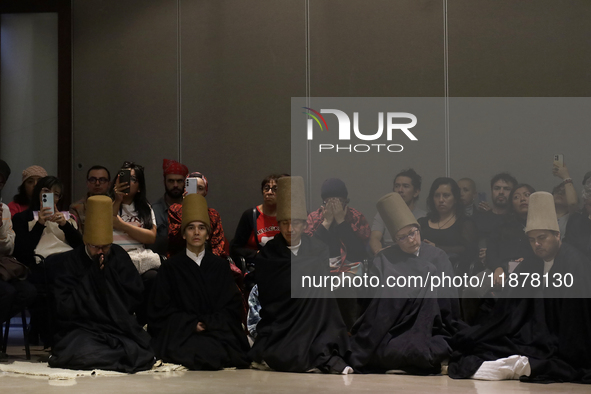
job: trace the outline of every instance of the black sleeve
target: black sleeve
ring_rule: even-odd
[[[83,238],[81,233],[70,223],[66,222],[65,226],[58,226],[64,233],[67,243],[74,249],[83,244]]]
[[[255,225],[253,222],[253,209],[248,209],[243,213],[236,229],[235,235],[231,245],[231,254],[241,256],[245,258],[254,258],[258,251],[246,247],[249,239],[254,231]],[[257,209],[257,218],[259,214]]]
[[[38,222],[34,226],[29,232],[28,222],[33,219],[31,211],[25,211],[15,215],[13,218],[13,228],[15,232],[15,245],[13,255],[17,260],[31,268],[35,266],[36,262],[34,256],[34,251],[39,242],[45,227]]]

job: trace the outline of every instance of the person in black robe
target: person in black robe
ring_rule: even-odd
[[[52,269],[56,273],[55,286],[55,296],[60,327],[56,335],[49,362],[49,367],[85,370],[100,369],[131,373],[150,369],[155,361],[154,354],[150,347],[150,338],[132,315],[142,300],[143,283],[127,252],[119,246],[112,244],[112,202],[108,196],[93,196],[88,199],[87,207],[86,230],[84,236],[85,245],[53,258]]]
[[[536,257],[524,260],[515,270],[515,274],[548,274],[549,286],[545,285],[544,278],[539,286],[529,281],[507,290],[507,297],[499,300],[488,321],[461,331],[451,341],[454,351],[449,367],[449,375],[453,378],[469,378],[491,365],[486,363],[516,355],[527,357],[530,373],[520,377],[523,382],[568,382],[591,383],[591,344],[588,339],[591,328],[591,276],[589,260],[573,246],[561,242],[551,193],[539,192],[531,195],[526,232]],[[558,282],[559,276],[563,281],[571,274],[574,282],[570,287]]]
[[[277,203],[277,218],[281,233],[263,247],[256,259],[255,281],[258,286],[261,319],[257,325],[257,336],[250,353],[256,368],[266,368],[286,372],[305,372],[318,370],[322,372],[345,374],[353,372],[343,359],[348,353],[348,333],[335,299],[328,294],[322,294],[323,289],[295,289],[301,285],[300,279],[303,275],[329,277],[329,265],[328,248],[323,242],[305,235],[307,214],[305,204],[303,179],[299,177],[283,177],[278,180]]]
[[[211,230],[206,200],[200,194],[190,194],[183,200],[183,215],[181,231],[187,242],[186,253],[180,253],[163,263],[159,272],[148,309],[149,327],[154,334],[152,345],[158,357],[167,362],[180,364],[192,370],[217,370],[230,367],[246,368],[251,364],[247,358],[248,344],[246,334],[241,325],[242,309],[242,297],[234,282],[228,262],[214,255],[204,247]]]
[[[460,311],[457,290],[452,286],[447,285],[432,289],[428,286],[379,287],[365,312],[354,325],[352,332],[352,351],[349,361],[356,372],[369,373],[382,373],[392,370],[402,370],[408,373],[421,375],[438,374],[442,372],[442,364],[450,357],[451,349],[447,342],[456,331],[463,326],[460,317]],[[421,242],[420,228],[412,213],[397,193],[391,193],[381,198],[377,205],[380,214],[393,237],[396,244],[379,252],[374,259],[371,274],[379,277],[382,284],[386,283],[387,278],[401,278],[420,277],[426,281],[430,277],[445,275],[453,279],[453,268],[445,252],[438,248]]]

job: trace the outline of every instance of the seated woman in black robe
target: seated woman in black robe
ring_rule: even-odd
[[[439,374],[442,370],[442,363],[448,359],[452,351],[447,341],[463,324],[459,318],[460,313],[457,290],[448,284],[432,291],[429,286],[398,285],[379,288],[365,312],[355,324],[352,331],[352,353],[349,360],[356,372],[369,373],[383,373],[389,370],[402,370],[409,373],[422,375]],[[398,193],[390,193],[378,201],[378,212],[383,219],[396,244],[383,250],[376,255],[370,273],[379,277],[381,283],[385,284],[387,280],[420,277],[425,280],[428,276],[441,278],[441,274],[453,278],[453,270],[446,253],[434,246],[421,242],[420,226]]]
[[[527,258],[514,270],[520,276],[518,284],[508,288],[508,297],[499,300],[488,320],[459,332],[451,341],[454,350],[449,367],[449,375],[453,378],[469,378],[490,380],[519,379],[530,382],[568,382],[591,383],[591,343],[588,338],[591,327],[591,280],[590,263],[582,253],[570,245],[561,241],[552,195],[545,192],[531,194],[526,231],[535,256]],[[540,280],[536,283],[532,274],[536,274]],[[548,274],[548,286],[544,278],[543,274]],[[530,280],[524,282],[527,273]]]
[[[256,259],[255,280],[258,286],[261,319],[257,325],[257,336],[250,354],[254,362],[252,367],[288,372],[306,372],[320,370],[320,372],[346,374],[354,371],[342,360],[348,350],[348,333],[334,298],[314,298],[319,295],[310,291],[293,297],[292,278],[299,277],[295,272],[311,275],[329,275],[328,249],[324,243],[303,234],[306,227],[307,212],[305,204],[303,179],[299,177],[283,177],[278,180],[277,203],[277,216],[280,232],[262,248]],[[292,275],[292,267],[295,271]]]
[[[246,334],[241,326],[242,302],[241,294],[235,284],[227,261],[216,256],[204,248],[211,230],[207,204],[203,195],[191,194],[184,198],[181,231],[187,243],[186,253],[179,253],[162,264],[159,271],[148,308],[149,328],[154,334],[152,344],[157,356],[166,362],[180,364],[192,370],[217,370],[230,367],[245,368],[250,364],[247,358],[248,344]]]
[[[69,252],[49,258],[54,260],[52,266],[57,274],[55,281],[55,294],[58,318],[60,325],[49,360],[50,367],[84,370],[100,369],[130,373],[150,369],[155,361],[154,354],[150,347],[150,338],[137,321],[133,313],[142,301],[143,283],[127,252],[117,245],[113,245],[112,220],[112,202],[108,196],[93,196],[88,198],[84,240],[85,244]]]

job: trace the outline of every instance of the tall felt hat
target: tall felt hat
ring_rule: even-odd
[[[86,204],[86,215],[83,239],[85,243],[99,246],[111,244],[113,241],[113,215],[112,200],[108,196],[102,195],[88,197]]]
[[[209,216],[208,207],[206,200],[202,195],[198,194],[188,194],[184,199],[182,203],[182,215],[181,234],[183,234],[187,225],[195,221],[200,221],[207,225],[207,227],[211,227]]]
[[[536,192],[530,195],[527,220],[527,224],[525,230],[526,233],[533,230],[544,230],[559,231],[559,227],[556,213],[553,195],[547,192]]]
[[[298,176],[294,176],[290,177],[282,177],[277,180],[277,217],[276,215],[277,222],[284,220],[294,219],[307,220],[307,213],[305,195],[304,181],[302,177]]]
[[[403,228],[409,225],[414,225],[420,227],[416,219],[407,205],[404,201],[399,193],[392,192],[379,199],[376,205],[378,211],[392,237]]]

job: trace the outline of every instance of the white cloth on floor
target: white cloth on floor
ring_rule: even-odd
[[[485,361],[478,370],[471,378],[478,380],[496,381],[501,380],[514,380],[519,379],[520,376],[529,376],[531,373],[531,367],[528,358],[524,356],[514,355],[506,358],[502,358],[494,361]]]

